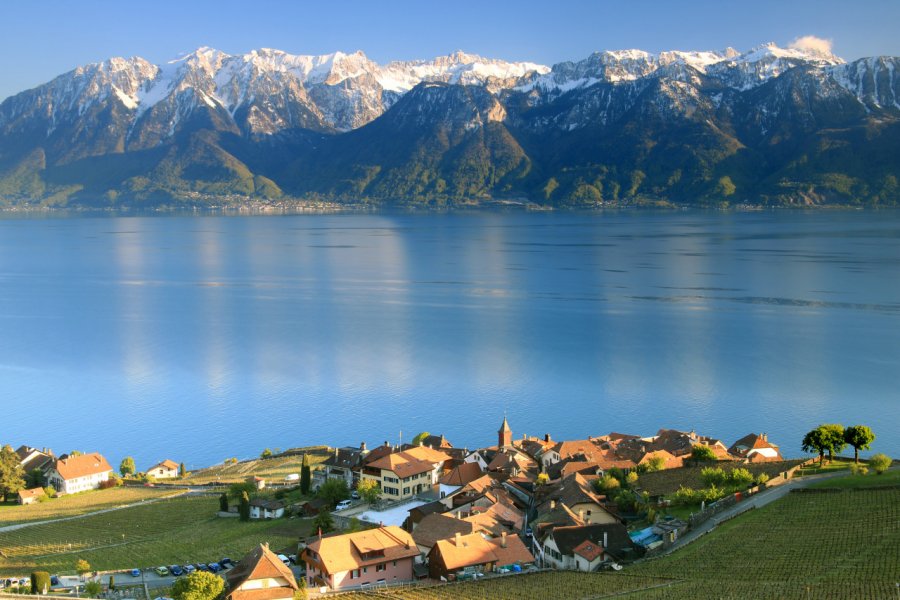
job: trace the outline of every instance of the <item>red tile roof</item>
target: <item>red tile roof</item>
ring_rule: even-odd
[[[339,573],[390,560],[396,560],[418,556],[419,551],[412,536],[401,528],[394,526],[388,526],[348,534],[328,536],[316,540],[308,545],[308,551],[314,552],[319,558],[311,559],[305,552],[304,557],[321,565],[322,569],[329,574]],[[377,557],[363,557],[367,553],[378,553]]]
[[[271,600],[284,597],[293,597],[293,591],[299,588],[292,572],[266,545],[261,544],[241,560],[226,576],[227,592],[224,598],[232,600]],[[260,579],[285,579],[285,585],[280,587],[265,589],[239,590],[244,583]],[[271,591],[279,589],[279,593]]]
[[[402,478],[432,470],[436,464],[443,463],[452,458],[446,453],[423,446],[418,446],[403,451],[390,454],[368,464],[369,467],[390,471]]]
[[[71,456],[65,459],[61,459],[56,462],[55,468],[60,475],[65,480],[70,480],[97,474],[113,470],[112,469],[106,459],[98,453],[93,453],[75,456]]]

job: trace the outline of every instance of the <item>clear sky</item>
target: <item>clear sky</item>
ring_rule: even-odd
[[[900,55],[900,0],[599,0],[589,1],[567,0],[318,0],[314,2],[295,0],[196,0],[131,2],[126,0],[11,0],[0,5],[0,99],[42,83],[77,66],[115,56],[141,56],[157,64],[203,46],[210,46],[234,54],[264,47],[275,48],[299,55],[361,50],[377,62],[430,58],[460,49],[485,56],[547,64],[583,58],[595,50],[638,48],[650,51],[719,49],[730,46],[742,51],[769,40],[785,46],[798,37],[810,35],[833,41],[833,51],[848,60],[880,54]]]

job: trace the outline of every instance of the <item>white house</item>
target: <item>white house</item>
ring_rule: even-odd
[[[99,453],[90,453],[57,460],[54,466],[50,470],[47,477],[48,483],[55,488],[58,494],[70,494],[99,488],[102,483],[108,481],[112,470],[106,459]]]
[[[179,465],[171,460],[167,459],[149,468],[146,472],[147,475],[157,479],[175,478],[179,476]]]
[[[273,519],[283,517],[285,510],[285,506],[283,502],[274,500],[253,499],[250,503],[250,519]]]

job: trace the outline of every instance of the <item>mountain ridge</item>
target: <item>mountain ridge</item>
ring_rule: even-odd
[[[674,204],[897,204],[900,166],[894,152],[900,117],[900,61],[895,57],[869,57],[848,63],[827,51],[780,47],[769,42],[742,53],[732,49],[696,52],[601,51],[579,60],[550,66],[485,58],[460,51],[430,60],[375,63],[361,51],[302,56],[265,48],[234,56],[206,46],[161,66],[139,58],[114,58],[78,68],[0,102],[0,201],[8,205],[88,205],[210,203],[220,195],[275,200],[286,197],[433,205],[471,204],[490,199],[514,198],[551,206],[589,206],[663,201]]]

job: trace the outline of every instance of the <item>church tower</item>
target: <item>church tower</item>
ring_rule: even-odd
[[[512,445],[512,432],[505,415],[501,427],[498,432],[498,447],[501,448],[508,447]]]

